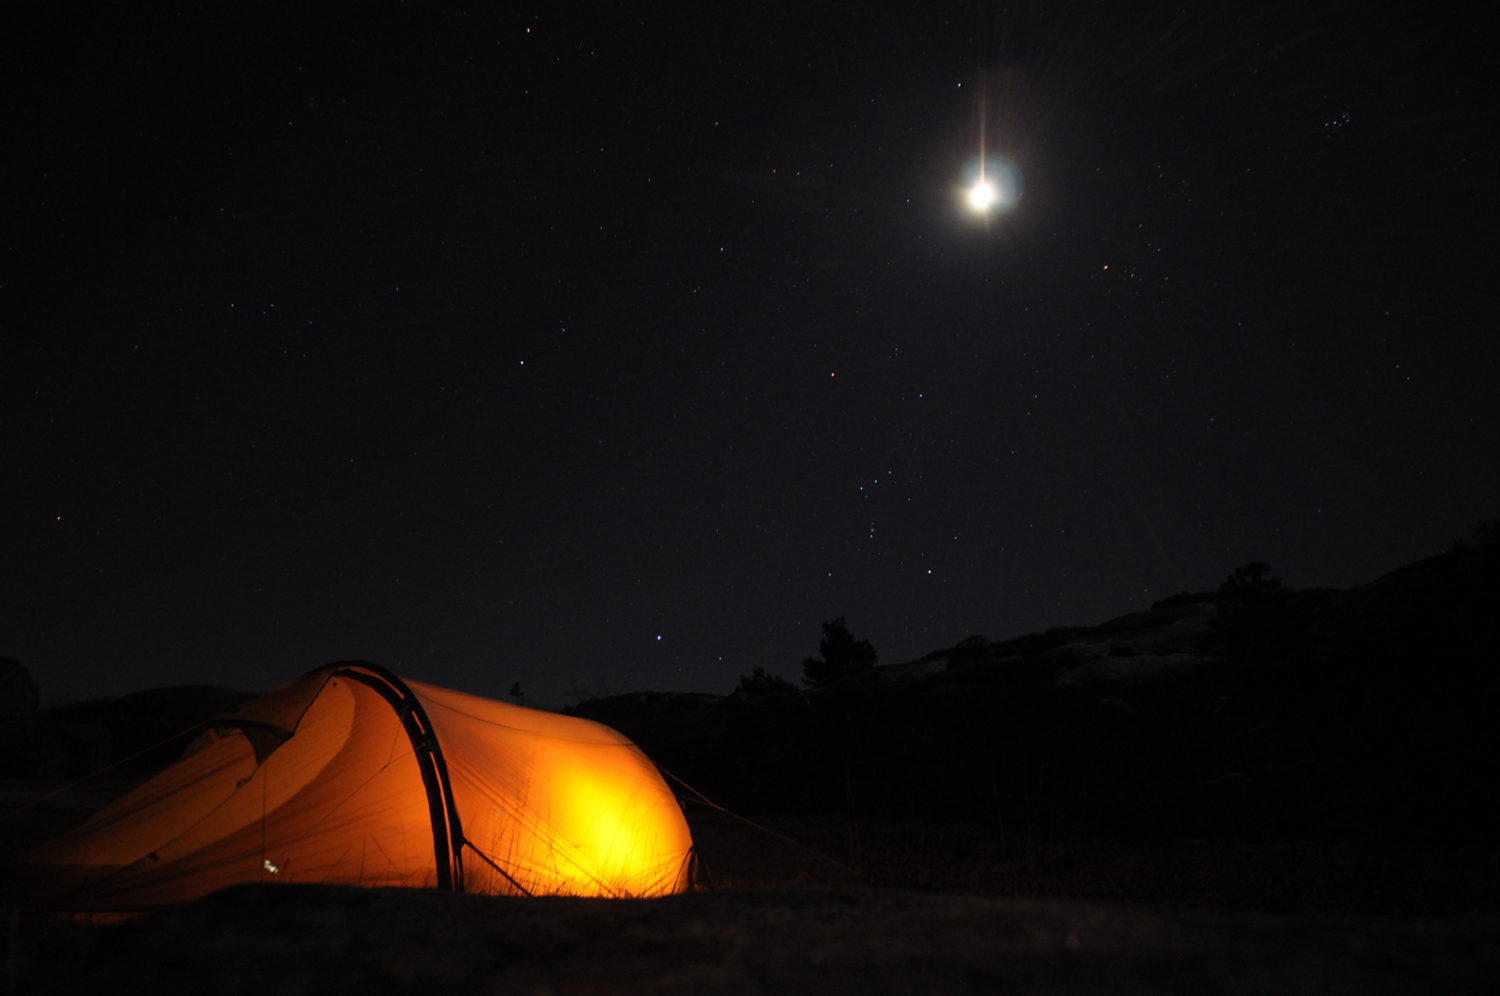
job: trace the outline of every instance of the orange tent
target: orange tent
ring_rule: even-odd
[[[233,884],[260,881],[435,887],[490,894],[644,897],[675,893],[687,888],[693,851],[691,837],[678,803],[649,759],[629,739],[595,722],[514,706],[402,679],[373,664],[345,663],[321,668],[210,722],[182,759],[65,835],[28,855],[29,874],[47,904],[74,912],[126,912],[183,902]]]

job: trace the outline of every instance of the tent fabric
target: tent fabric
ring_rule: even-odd
[[[656,768],[632,742],[612,729],[587,720],[533,710],[402,679],[368,663],[324,667],[212,721],[178,762],[90,818],[85,824],[28,855],[29,878],[45,903],[74,912],[130,912],[184,902],[230,885],[258,881],[442,887],[487,894],[646,897],[680,892],[688,887],[693,845],[681,809]]]

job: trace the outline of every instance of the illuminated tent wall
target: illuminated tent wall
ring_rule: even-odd
[[[41,902],[78,912],[136,911],[186,901],[232,884],[267,880],[376,886],[429,886],[489,894],[643,897],[676,893],[687,888],[693,845],[680,808],[655,767],[630,740],[598,723],[496,702],[399,678],[372,664],[345,663],[324,667],[210,722],[179,761],[69,833],[28,855],[29,874]]]

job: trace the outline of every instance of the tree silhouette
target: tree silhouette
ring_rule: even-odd
[[[822,659],[811,657],[805,658],[803,664],[804,683],[813,686],[824,686],[873,667],[878,656],[869,640],[856,640],[843,617],[822,623],[823,637],[819,645]]]
[[[1454,552],[1467,550],[1477,547],[1493,546],[1500,545],[1500,519],[1493,518],[1481,521],[1474,526],[1469,535],[1465,536],[1458,536],[1453,539],[1450,550]]]
[[[795,691],[796,686],[779,675],[770,675],[762,666],[755,666],[750,675],[742,675],[735,692],[747,698],[755,698],[767,695]]]
[[[1286,595],[1286,590],[1281,579],[1272,575],[1270,565],[1262,561],[1254,561],[1238,567],[1220,586],[1219,595],[1227,599],[1241,601],[1267,601],[1278,600]]]

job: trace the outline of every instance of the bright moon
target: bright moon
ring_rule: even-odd
[[[1003,155],[992,153],[978,157],[967,166],[959,191],[962,206],[974,214],[985,216],[1014,209],[1020,204],[1022,189],[1020,170],[1013,161]]]

